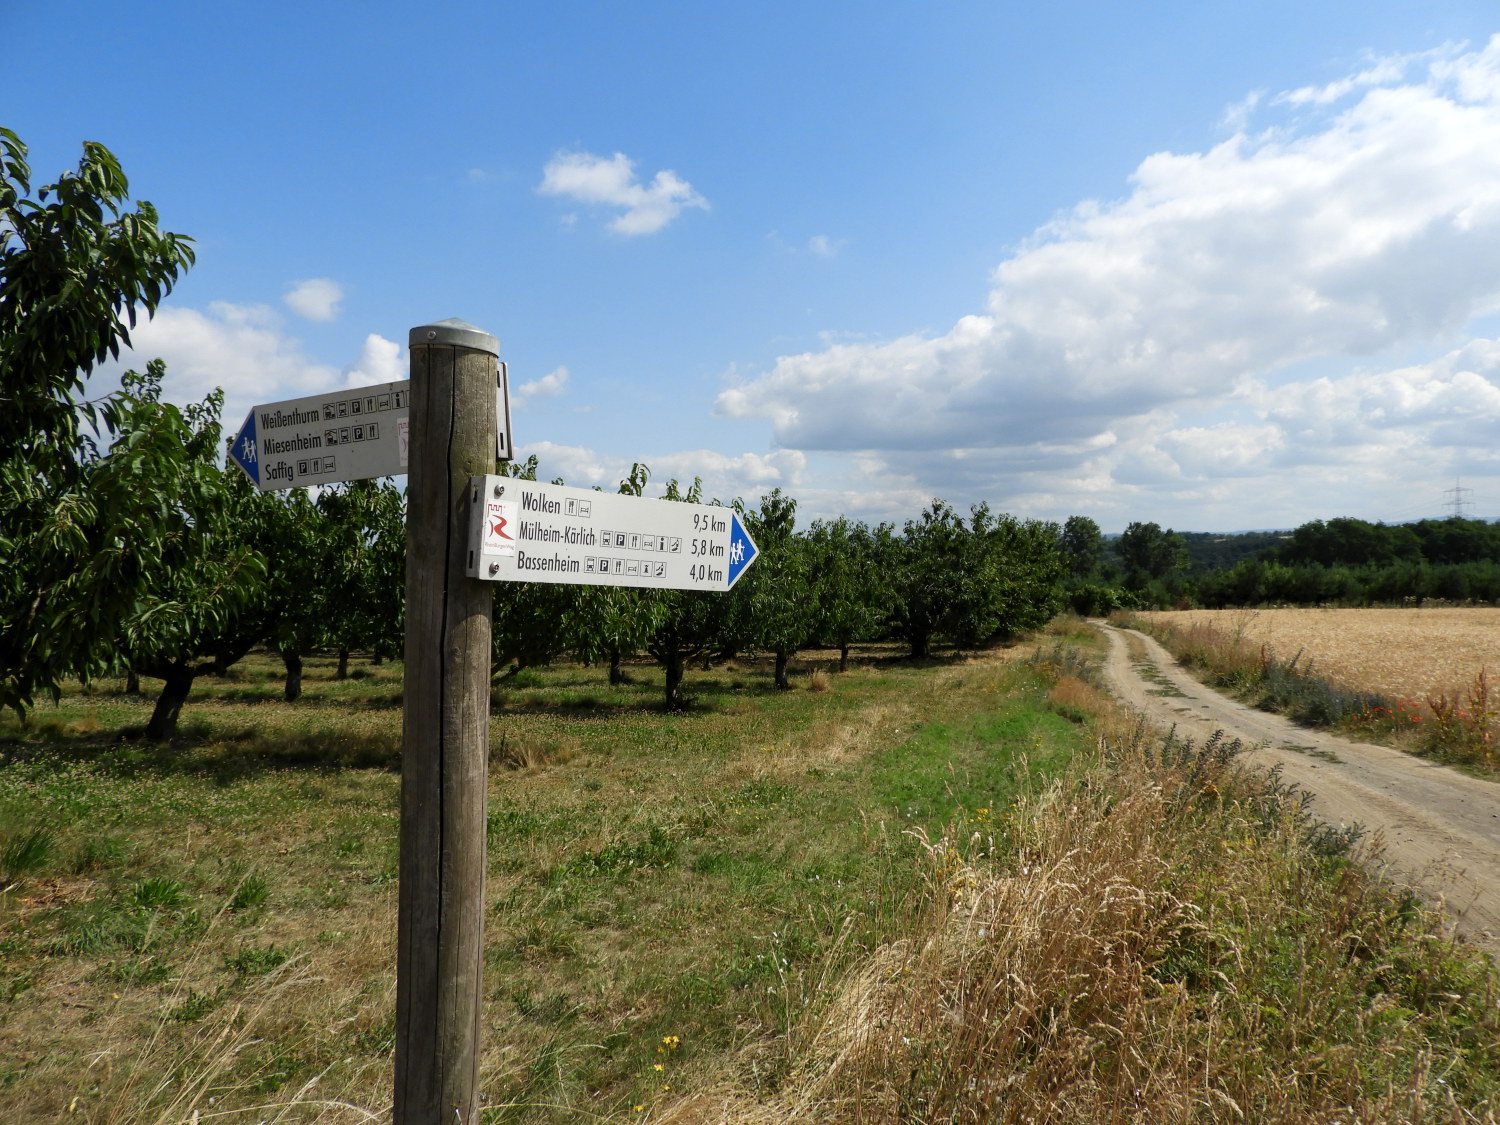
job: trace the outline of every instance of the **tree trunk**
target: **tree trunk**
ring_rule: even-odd
[[[371,662],[373,666],[382,666],[385,659],[385,655],[378,647],[373,653]]]
[[[126,687],[125,689],[128,694],[137,695],[141,694],[141,690],[139,678],[136,672],[132,669],[126,671]]]
[[[165,669],[164,684],[146,729],[146,736],[153,741],[168,741],[176,736],[181,709],[190,692],[197,673],[196,669],[177,665]]]
[[[286,673],[285,677],[284,696],[285,702],[296,702],[302,693],[302,686],[303,664],[300,653],[290,649],[282,649],[281,653]]]
[[[931,635],[928,631],[910,633],[909,639],[911,644],[911,658],[916,659],[923,659],[929,655]]]
[[[775,674],[774,683],[776,689],[784,691],[791,689],[788,674],[788,668],[789,654],[783,651],[777,651],[775,655]]]
[[[848,660],[850,647],[847,643],[840,646],[840,659],[838,668],[839,672],[847,672],[848,668]]]
[[[347,679],[348,674],[349,650],[345,648],[338,649],[338,662],[336,674],[336,679],[341,681]]]
[[[681,711],[687,709],[682,690],[685,660],[680,654],[672,653],[665,663],[666,671],[665,706],[668,711]]]
[[[618,648],[612,648],[609,653],[609,682],[611,686],[618,686],[626,683],[626,677],[621,665],[622,655]]]

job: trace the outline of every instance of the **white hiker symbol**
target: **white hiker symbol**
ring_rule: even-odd
[[[729,559],[730,565],[738,565],[743,559],[745,551],[745,540],[737,538],[732,542]]]
[[[241,443],[242,447],[241,460],[250,464],[256,461],[256,456],[255,443],[253,438],[246,436]]]

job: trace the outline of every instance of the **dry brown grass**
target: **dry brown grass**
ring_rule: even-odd
[[[941,839],[928,845],[931,908],[906,939],[886,945],[840,981],[830,1002],[789,1035],[790,1074],[773,1097],[730,1083],[664,1107],[652,1122],[686,1125],[790,1125],[794,1122],[981,1122],[1044,1123],[1244,1121],[1298,1123],[1494,1122],[1496,1104],[1461,1103],[1437,1075],[1453,1061],[1430,1048],[1415,1020],[1393,1021],[1396,999],[1371,995],[1386,966],[1362,964],[1391,893],[1349,867],[1345,878],[1317,884],[1303,823],[1289,804],[1266,819],[1263,788],[1201,756],[1165,770],[1136,753],[1116,765],[1060,785],[1014,814],[1018,855],[997,864],[982,823],[965,839]],[[1289,942],[1276,931],[1301,913],[1315,920]],[[1429,939],[1430,971],[1438,975],[1444,942]],[[764,1056],[746,1059],[745,1073],[757,1073]],[[1301,901],[1291,901],[1289,880],[1300,887]],[[1286,989],[1287,970],[1305,979]]]
[[[512,739],[502,733],[499,745],[490,747],[489,764],[514,771],[539,770],[554,764],[561,764],[573,759],[579,753],[576,740],[554,740],[545,742],[524,738]]]
[[[1301,665],[1331,681],[1397,698],[1419,700],[1441,693],[1453,694],[1472,685],[1480,668],[1500,669],[1500,608],[1326,609],[1287,608],[1258,610],[1200,610],[1141,613],[1139,617],[1184,628],[1203,623],[1226,635],[1240,635],[1251,645],[1270,645],[1281,660],[1290,660],[1302,651]]]
[[[1112,705],[1099,689],[1075,675],[1065,674],[1058,678],[1048,693],[1048,701],[1062,708],[1068,708],[1092,718],[1101,718],[1109,712]]]

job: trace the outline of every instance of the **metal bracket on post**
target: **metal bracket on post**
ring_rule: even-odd
[[[471,478],[469,543],[466,572],[467,577],[494,581],[501,568],[501,557],[515,555],[514,530],[516,526],[515,497],[508,487],[512,478],[492,475],[477,475]]]
[[[498,366],[496,398],[496,461],[511,461],[514,457],[508,389],[508,369],[506,363],[500,362]]]

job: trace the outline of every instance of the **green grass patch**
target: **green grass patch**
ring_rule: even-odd
[[[889,649],[867,648],[823,691],[774,692],[768,662],[746,660],[688,673],[695,706],[683,715],[663,713],[661,670],[636,662],[625,685],[608,685],[606,669],[559,665],[496,683],[491,738],[482,1076],[487,1121],[576,1122],[582,1114],[629,1121],[744,1072],[765,1098],[792,1079],[793,1040],[843,973],[901,937],[948,892],[930,877],[923,838],[981,836],[991,862],[1015,855],[1018,811],[1096,751],[1102,705],[1089,681],[1097,641],[1075,629],[1041,653],[914,666]],[[0,1080],[0,1120],[49,1120],[82,1111],[95,1121],[144,1122],[256,1105],[295,1121],[338,1112],[286,1105],[301,1095],[377,1110],[388,1103],[393,1037],[401,665],[354,662],[362,677],[336,680],[333,656],[308,659],[299,703],[280,700],[279,661],[257,655],[224,682],[204,679],[187,706],[183,739],[158,747],[137,739],[151,705],[104,681],[40,712],[30,728],[0,721],[0,847],[14,846],[10,890],[0,896],[0,1019],[8,1050]],[[1480,986],[1464,968],[1391,961],[1384,982],[1400,1011],[1441,1011],[1441,989]],[[1185,933],[1156,979],[1215,981],[1228,972],[1224,942],[1260,940],[1237,930],[1202,940]],[[1264,934],[1268,970],[1255,972],[1269,1004],[1283,1003],[1299,937]],[[1338,879],[1349,841],[1328,839],[1306,879]],[[1482,1061],[1485,1022],[1454,1008],[1455,1031]],[[1309,911],[1304,936],[1328,923]]]
[[[774,692],[769,663],[745,660],[688,675],[695,706],[680,716],[661,711],[661,670],[636,662],[625,685],[608,685],[606,669],[559,665],[496,681],[491,753],[484,1085],[492,1105],[509,1100],[531,1106],[490,1113],[495,1120],[575,1120],[567,1104],[631,1117],[633,1105],[700,1081],[756,1028],[771,1036],[789,1026],[815,995],[814,978],[892,935],[923,893],[912,878],[919,847],[905,829],[1000,805],[1091,740],[1088,730],[1048,709],[1037,671],[995,662],[915,667],[887,649],[867,649],[823,691]],[[401,664],[355,662],[349,679],[336,680],[333,656],[306,659],[301,701],[282,701],[279,661],[264,654],[194,687],[179,740],[163,747],[140,740],[155,684],[136,697],[107,680],[38,712],[27,727],[0,720],[0,845],[14,889],[0,898],[0,998],[19,1061],[0,1091],[0,1120],[66,1115],[70,1089],[95,1088],[99,1120],[151,1120],[150,1104],[104,1113],[110,1094],[88,1068],[101,1046],[137,1061],[113,1071],[118,1089],[153,1089],[163,1074],[209,1073],[192,1045],[231,1018],[255,1038],[203,1088],[219,1108],[294,1090],[319,1073],[319,1095],[373,1107],[388,1097],[392,1029]]]

